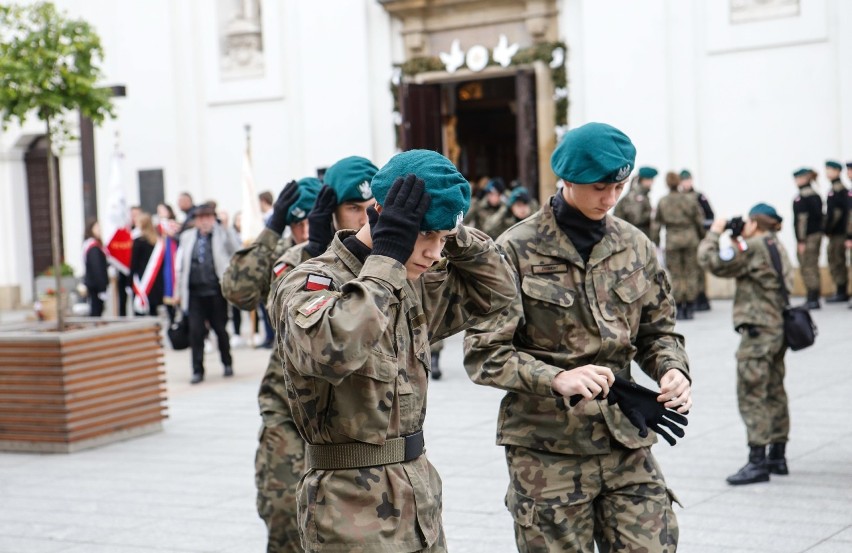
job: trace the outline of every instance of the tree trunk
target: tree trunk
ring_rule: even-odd
[[[57,313],[57,331],[61,333],[64,329],[64,319],[65,309],[63,293],[61,286],[61,253],[59,223],[59,211],[60,207],[56,172],[52,148],[52,131],[50,119],[47,119],[47,153],[51,231],[52,259],[55,282]]]

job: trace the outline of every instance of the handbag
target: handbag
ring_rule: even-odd
[[[803,306],[793,307],[789,305],[789,296],[784,282],[780,256],[773,240],[767,237],[766,242],[772,263],[778,275],[781,291],[785,306],[783,310],[783,320],[785,341],[790,350],[797,351],[806,348],[814,344],[818,330],[807,308]]]
[[[179,311],[179,316],[170,326],[167,331],[167,335],[174,350],[183,350],[189,348],[189,324],[188,317],[183,314],[182,311]]]

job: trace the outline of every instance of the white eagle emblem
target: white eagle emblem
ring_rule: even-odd
[[[304,210],[298,207],[294,207],[290,212],[293,217],[297,219],[301,219],[305,217],[306,213]]]
[[[456,220],[455,225],[457,227],[462,224],[464,216],[464,215],[463,211],[459,211],[456,216]]]
[[[621,181],[625,179],[629,176],[631,168],[629,164],[621,168],[616,175],[615,181]]]
[[[358,187],[359,190],[362,196],[365,200],[372,198],[372,193],[370,183],[364,180]]]

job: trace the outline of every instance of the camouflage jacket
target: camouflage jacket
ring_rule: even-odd
[[[415,281],[408,281],[403,265],[385,256],[369,256],[363,264],[341,242],[355,231],[338,231],[328,252],[293,269],[277,285],[269,305],[283,355],[291,408],[297,428],[309,444],[364,442],[381,446],[388,439],[420,431],[425,417],[430,353],[429,343],[448,337],[488,318],[507,305],[516,291],[510,268],[494,243],[479,231],[460,227],[456,240],[449,240],[444,250],[449,261],[438,270],[431,270]],[[413,461],[363,469],[307,471],[300,488],[300,521],[309,550],[338,551],[414,551],[434,543],[440,532],[440,479],[424,454]],[[328,289],[310,283],[327,283]]]
[[[274,261],[294,244],[290,238],[282,238],[276,233],[265,227],[252,244],[239,250],[233,255],[221,281],[222,293],[226,300],[242,310],[249,311],[256,309],[258,304],[266,301],[270,286],[271,269]]]
[[[782,296],[777,272],[772,264],[765,237],[754,237],[738,240],[736,245],[720,251],[719,242],[720,234],[710,231],[700,243],[698,251],[699,264],[719,277],[736,279],[736,289],[734,298],[733,315],[734,328],[738,328],[743,325],[750,325],[780,328],[783,324],[782,312],[785,305]],[[786,251],[777,239],[772,235],[780,255],[787,289],[791,291],[793,284],[793,272]]]
[[[491,206],[488,201],[486,196],[474,201],[464,219],[464,224],[482,230],[486,220],[498,211],[503,204],[502,203],[496,206]]]
[[[551,390],[552,380],[559,372],[588,364],[606,366],[627,379],[633,359],[657,382],[669,369],[678,369],[689,375],[683,337],[674,332],[675,306],[666,274],[657,261],[653,243],[631,226],[607,215],[605,236],[593,249],[586,265],[574,246],[558,226],[549,201],[539,211],[502,235],[498,242],[504,249],[519,278],[520,294],[500,316],[469,331],[465,341],[465,367],[474,382],[507,390],[499,412],[497,444],[516,445],[564,454],[597,454],[609,452],[613,441],[632,449],[651,445],[657,437],[652,433],[643,439],[617,406],[603,401],[583,402],[572,408]]]
[[[646,236],[650,236],[652,215],[652,209],[649,196],[649,192],[640,185],[638,181],[634,181],[631,185],[627,195],[622,198],[615,207],[614,215],[626,221],[641,230]]]
[[[495,240],[504,232],[520,220],[511,212],[511,208],[504,204],[500,209],[486,219],[483,223],[481,230],[487,234]],[[530,213],[534,213],[538,208],[537,202],[533,201],[530,205]]]
[[[666,230],[666,236],[665,249],[670,250],[696,248],[704,233],[704,214],[695,195],[675,191],[662,198],[657,207],[652,227],[651,240],[660,245],[660,232],[663,226]]]

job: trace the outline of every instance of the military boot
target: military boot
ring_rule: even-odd
[[[849,296],[847,292],[847,283],[842,285],[838,285],[836,294],[827,298],[825,303],[838,303],[845,302],[849,300]]]
[[[439,360],[440,352],[436,352],[431,354],[431,378],[434,380],[438,380],[442,377],[442,372],[439,365]]]
[[[785,475],[789,474],[785,453],[786,443],[774,443],[769,446],[766,464],[769,473],[777,475]]]
[[[805,306],[810,310],[816,310],[821,308],[819,300],[819,290],[811,290],[807,292],[807,300]]]
[[[701,292],[697,296],[695,304],[695,311],[707,311],[712,310],[708,299],[705,293]]]
[[[690,320],[694,319],[695,304],[692,302],[688,302],[684,304],[685,308],[685,319]]]
[[[676,320],[685,320],[686,318],[686,307],[684,303],[677,303],[676,306]]]
[[[769,481],[770,478],[766,460],[766,450],[765,446],[751,446],[749,456],[748,463],[737,472],[726,479],[729,485],[742,485]]]

